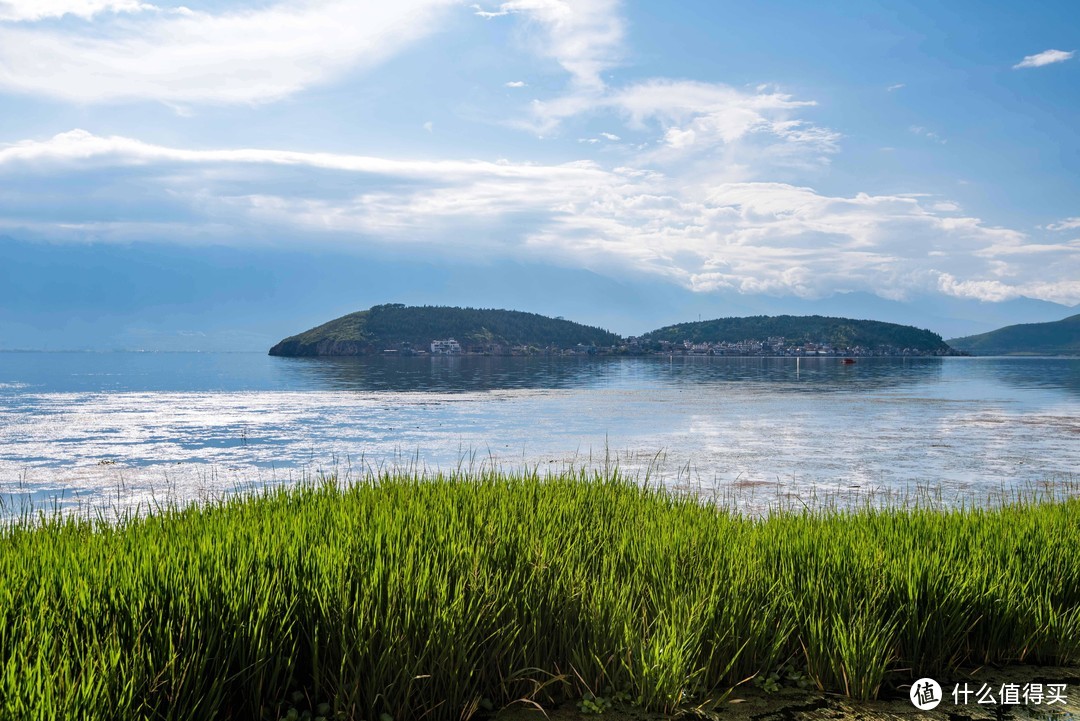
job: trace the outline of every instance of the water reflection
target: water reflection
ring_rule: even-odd
[[[330,358],[275,358],[283,372],[295,376],[298,385],[312,389],[333,390],[449,393],[522,389],[562,389],[592,387],[602,384],[610,367],[609,363],[589,358],[552,358],[461,356],[451,357],[386,358],[380,357]]]
[[[853,365],[843,365],[838,358],[747,358],[699,357],[572,358],[463,356],[459,357],[382,358],[378,357],[342,358],[277,358],[280,372],[293,376],[296,384],[305,388],[367,391],[458,393],[497,390],[583,389],[718,386],[732,383],[767,386],[770,391],[869,391],[935,381],[942,376],[943,358],[898,359],[892,358],[866,358]]]
[[[974,358],[954,359],[956,363],[968,366],[971,372],[991,376],[1013,387],[1026,390],[1065,391],[1073,395],[1080,396],[1080,358],[1006,357]]]
[[[130,498],[150,499],[164,481],[177,498],[194,498],[251,483],[274,483],[360,464],[412,464],[426,468],[454,468],[473,455],[506,468],[558,468],[616,454],[625,471],[650,472],[657,457],[674,485],[688,478],[713,492],[753,495],[755,488],[795,494],[872,489],[900,490],[921,482],[969,494],[1073,477],[1080,464],[1080,359],[974,358],[866,359],[844,366],[837,358],[502,358],[496,357],[287,359],[250,354],[0,354],[0,494],[81,492],[106,498],[121,485]]]
[[[843,365],[838,358],[674,357],[549,357],[279,358],[259,354],[137,353],[0,353],[0,397],[10,406],[18,406],[29,394],[63,392],[135,392],[326,391],[461,393],[506,390],[644,389],[739,386],[743,389],[776,392],[860,392],[962,384],[987,386],[1052,395],[1080,396],[1080,358],[860,358],[855,365]],[[929,394],[953,392],[942,388]]]

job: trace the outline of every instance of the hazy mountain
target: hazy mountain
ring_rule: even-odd
[[[1063,318],[1075,312],[1070,306],[1027,298],[1021,298],[995,303],[944,296],[922,296],[903,301],[894,301],[863,292],[838,294],[818,300],[771,299],[760,302],[761,312],[769,313],[816,314],[875,320],[914,326],[931,330],[945,337],[968,335],[995,329],[1007,324],[1053,321]]]
[[[1043,323],[1013,325],[988,333],[953,339],[948,342],[955,347],[977,355],[1080,355],[1080,313],[1059,321]]]

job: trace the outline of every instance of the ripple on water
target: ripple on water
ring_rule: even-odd
[[[739,363],[670,364],[643,359],[579,366],[545,366],[532,388],[518,367],[511,387],[484,387],[484,376],[474,373],[458,388],[395,390],[357,385],[352,364],[304,365],[297,379],[273,388],[175,389],[165,388],[45,390],[40,382],[0,393],[0,493],[75,491],[83,497],[193,500],[260,484],[286,483],[331,472],[352,473],[398,465],[433,472],[472,466],[554,469],[616,461],[622,469],[697,492],[744,497],[801,497],[848,492],[903,495],[932,485],[944,493],[979,497],[1056,478],[1070,478],[1080,464],[1080,388],[1026,381],[1040,369],[1011,363],[999,374],[992,363],[935,361],[927,364],[872,364],[842,373],[823,363],[797,376],[778,359],[730,359]],[[453,373],[442,373],[439,383],[453,385]],[[1059,367],[1049,378],[1074,378]]]

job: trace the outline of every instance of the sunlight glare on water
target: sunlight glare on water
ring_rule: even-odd
[[[834,359],[746,358],[539,358],[289,359],[250,354],[0,353],[0,495],[126,505],[166,500],[195,500],[250,487],[395,466],[429,472],[482,467],[560,469],[617,462],[621,469],[706,493],[739,497],[889,491],[929,485],[946,495],[978,498],[1046,482],[1071,481],[1080,460],[1080,360],[1020,358],[864,359],[850,367]]]

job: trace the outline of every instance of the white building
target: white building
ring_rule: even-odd
[[[460,345],[454,338],[432,341],[430,348],[431,355],[452,355],[461,354],[462,350]]]

